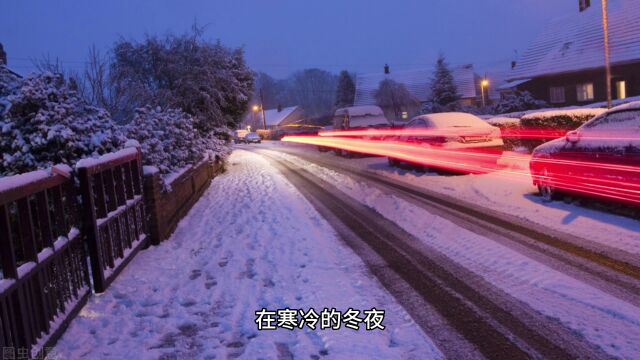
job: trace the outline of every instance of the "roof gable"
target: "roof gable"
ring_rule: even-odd
[[[600,6],[592,6],[584,11],[552,20],[545,29],[532,43],[519,60],[515,68],[508,76],[510,80],[528,78],[604,67],[604,38],[602,26],[602,14]],[[620,64],[640,60],[640,1],[634,0],[611,0],[608,7],[609,19],[609,31],[611,59],[611,64]]]
[[[389,74],[380,73],[358,74],[356,78],[356,92],[354,105],[369,105],[376,104],[375,95],[381,81],[388,79],[404,84],[410,93],[423,102],[427,101],[430,94],[430,85],[433,74],[433,69],[426,68],[406,71],[393,71]],[[469,65],[452,67],[452,73],[459,95],[463,98],[472,98],[476,97],[476,93],[473,66]]]
[[[287,118],[293,115],[295,111],[300,107],[298,106],[293,106],[291,107],[283,108],[280,112],[276,109],[265,110],[266,122],[267,126],[274,126],[285,125],[283,124],[288,123],[292,120]]]

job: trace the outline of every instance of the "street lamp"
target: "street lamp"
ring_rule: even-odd
[[[488,88],[489,82],[486,78],[481,81],[481,88],[482,100],[482,104],[483,108],[486,107],[485,92],[485,88]],[[488,97],[488,92],[487,95]]]
[[[254,105],[252,109],[254,111],[252,112],[257,112],[259,111],[259,107],[258,105]]]
[[[607,0],[602,0],[602,17],[604,37],[605,66],[606,72],[607,103],[609,110],[612,106],[612,91],[611,76],[610,55],[609,40],[608,19],[607,4]]]

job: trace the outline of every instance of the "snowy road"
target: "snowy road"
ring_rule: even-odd
[[[362,261],[340,240],[330,226],[289,182],[263,157],[237,150],[232,156],[229,172],[215,180],[210,188],[182,222],[172,237],[161,245],[141,252],[124,271],[105,294],[94,297],[73,322],[55,349],[62,359],[157,359],[211,359],[215,358],[280,359],[381,359],[402,358],[409,359],[442,358],[442,354],[405,311],[370,275]],[[319,310],[326,308],[385,309],[384,331],[324,330],[295,330],[257,331],[254,312],[263,308],[273,310],[287,308],[312,308]]]
[[[636,266],[620,261],[627,269],[603,266],[595,259],[551,246],[538,247],[514,245],[516,234],[502,231],[499,237],[491,230],[460,224],[460,217],[455,217],[452,224],[450,214],[434,211],[388,187],[386,188],[355,175],[360,171],[353,171],[345,176],[341,166],[347,163],[357,170],[358,160],[319,161],[319,157],[336,159],[328,154],[309,156],[315,151],[306,149],[266,145],[279,152],[265,151],[261,152],[288,162],[300,171],[308,172],[328,184],[334,184],[345,194],[379,213],[427,245],[466,270],[470,270],[472,274],[459,273],[459,278],[476,287],[477,279],[472,275],[478,275],[489,284],[525,304],[525,309],[544,316],[545,321],[558,322],[572,333],[580,335],[577,344],[568,339],[560,340],[560,346],[575,356],[604,356],[595,354],[587,355],[588,349],[582,348],[579,339],[586,340],[611,356],[633,359],[638,352],[640,308],[638,276]],[[588,228],[580,230],[602,236],[609,230],[611,242],[616,246],[610,253],[628,259],[626,249],[618,247],[623,241],[638,242],[637,232],[626,230],[639,226],[633,221],[621,220],[609,222],[613,217],[602,213],[603,223],[592,222]],[[548,336],[548,330],[540,329],[540,320],[521,319]],[[364,171],[380,167],[371,165],[385,160],[376,158],[362,161],[369,162]],[[501,305],[513,314],[519,312],[505,303]],[[311,158],[324,166],[318,166],[301,158]],[[619,234],[631,234],[626,238],[615,238]],[[558,333],[550,338],[559,340]],[[500,303],[501,299],[494,299],[494,303]],[[476,181],[482,181],[482,177],[477,177]],[[571,225],[562,230],[572,229]],[[474,344],[481,348],[484,344]],[[453,180],[450,185],[456,187]],[[502,296],[503,300],[510,296]]]
[[[610,247],[599,240],[583,247],[594,253],[593,258],[532,239],[532,233],[508,229],[473,214],[458,212],[405,190],[404,183],[390,175],[391,185],[363,175],[383,159],[343,160],[296,147],[266,144],[240,147],[231,157],[230,171],[217,180],[187,216],[171,239],[138,255],[105,294],[93,298],[60,341],[56,350],[65,358],[201,358],[330,359],[547,358],[634,358],[640,351],[640,285],[633,265],[622,261],[636,250],[634,220],[604,221],[603,230],[592,224],[592,231],[605,239],[605,229],[618,236]],[[257,331],[254,312],[263,308],[273,310],[287,308],[386,309],[385,330],[295,330]],[[470,178],[461,177],[446,184],[460,191]],[[616,260],[613,264],[600,263],[598,259]],[[427,177],[437,186],[439,176]]]

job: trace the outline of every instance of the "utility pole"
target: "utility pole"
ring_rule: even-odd
[[[261,87],[260,92],[260,97],[261,107],[263,122],[263,126],[264,130],[268,130],[267,129],[266,117],[264,108],[263,91]]]
[[[607,0],[602,0],[602,16],[603,20],[604,42],[605,59],[606,77],[607,101],[608,108],[610,109],[612,106],[612,95],[611,72],[610,57],[609,36],[608,21]]]

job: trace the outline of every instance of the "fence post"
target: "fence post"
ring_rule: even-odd
[[[160,230],[165,227],[160,222],[160,204],[157,203],[161,200],[161,185],[160,174],[156,171],[155,171],[144,174],[143,183],[146,213],[148,218],[147,222],[149,227],[150,243],[153,245],[159,245],[163,236],[163,232]]]
[[[97,225],[97,221],[93,192],[93,184],[92,177],[89,173],[88,168],[80,167],[78,172],[80,183],[80,189],[83,207],[82,216],[83,231],[86,237],[89,252],[91,268],[92,272],[94,289],[96,293],[104,292],[106,287],[103,269],[103,256],[100,245],[100,234]]]

